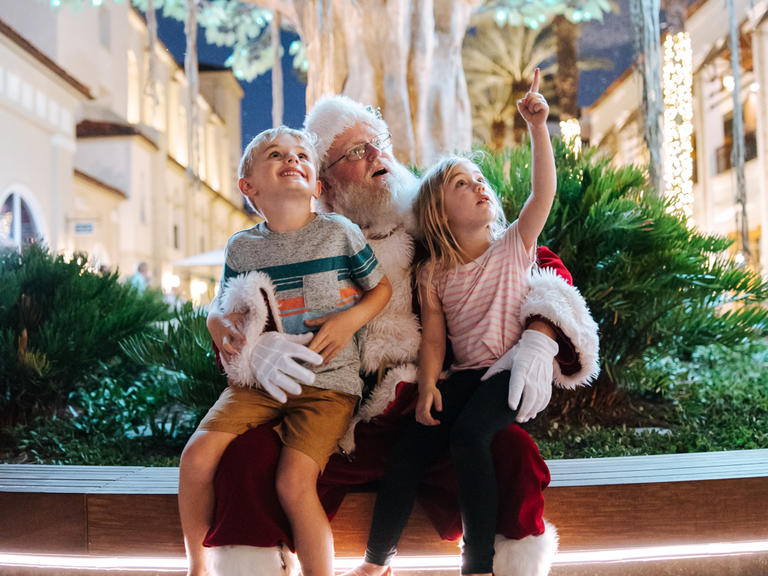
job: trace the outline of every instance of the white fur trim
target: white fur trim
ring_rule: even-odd
[[[224,546],[207,549],[213,576],[300,576],[300,567],[297,556],[284,546],[267,548],[262,548],[251,546],[238,545],[234,546]]]
[[[220,299],[220,309],[226,314],[234,312],[247,313],[243,329],[246,342],[240,354],[234,356],[230,362],[226,362],[222,356],[222,363],[229,378],[233,383],[245,386],[258,387],[258,382],[254,376],[250,361],[252,349],[256,344],[259,336],[264,332],[270,313],[270,311],[279,332],[283,330],[272,283],[268,275],[261,272],[251,272],[244,275],[239,275],[228,280],[222,291]]]
[[[362,123],[370,124],[384,131],[388,129],[387,125],[381,118],[377,118],[373,113],[362,104],[345,96],[337,95],[323,97],[316,101],[306,118],[304,124],[306,130],[313,133],[317,136],[316,149],[321,167],[326,163],[328,151],[336,137],[355,124]]]
[[[528,536],[519,540],[507,539],[498,534],[495,541],[494,572],[495,576],[547,576],[557,552],[559,539],[555,526],[544,520],[546,530],[539,536]]]
[[[364,374],[376,373],[382,364],[394,365],[416,361],[421,338],[419,322],[412,309],[412,294],[410,265],[413,257],[413,239],[404,229],[398,228],[385,238],[379,239],[369,239],[369,243],[392,287],[392,296],[384,309],[363,328],[360,334],[361,356],[361,369]]]
[[[339,441],[340,448],[347,454],[351,454],[355,449],[354,431],[357,424],[361,421],[366,422],[382,413],[395,398],[397,384],[401,382],[416,382],[417,370],[415,364],[403,364],[390,369],[382,380],[374,389],[371,395],[360,408],[350,423],[345,434]]]
[[[568,376],[563,375],[557,362],[554,367],[554,383],[563,388],[569,389],[588,384],[599,375],[599,350],[598,327],[591,315],[584,299],[577,288],[570,285],[552,269],[544,269],[535,270],[530,280],[530,289],[521,307],[521,318],[524,323],[527,318],[536,315],[542,316],[560,328],[571,341],[578,355],[581,368],[577,373]]]

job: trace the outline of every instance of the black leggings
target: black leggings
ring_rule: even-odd
[[[509,371],[502,372],[482,383],[480,379],[487,369],[457,371],[438,385],[442,398],[443,412],[432,411],[433,416],[441,422],[438,426],[425,426],[412,419],[393,451],[389,465],[378,491],[366,552],[366,561],[379,565],[387,565],[395,554],[397,544],[411,512],[419,484],[429,467],[449,445],[457,476],[463,531],[462,573],[492,573],[497,513],[497,486],[491,448],[492,440],[498,431],[514,423],[516,414],[508,405]]]

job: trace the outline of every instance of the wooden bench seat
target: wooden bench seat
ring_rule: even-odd
[[[768,540],[768,449],[709,453],[548,461],[553,480],[546,492],[545,516],[558,527],[562,551],[617,547],[734,541]],[[0,552],[25,553],[37,552],[82,555],[183,555],[176,500],[178,468],[108,467],[0,464]],[[349,494],[333,522],[337,557],[362,555],[375,494],[362,492]],[[402,554],[457,554],[456,543],[441,542],[423,513],[416,509],[399,546]]]

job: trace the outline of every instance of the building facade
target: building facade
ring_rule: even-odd
[[[735,239],[734,250],[739,250],[740,227],[738,219],[741,208],[736,202],[736,174],[731,161],[733,142],[733,94],[734,82],[729,45],[729,20],[727,7],[719,0],[700,0],[690,6],[684,28],[691,38],[693,82],[693,220],[700,229]],[[739,29],[742,118],[745,136],[745,170],[747,194],[746,212],[752,263],[768,272],[768,3],[734,0]],[[643,139],[642,82],[638,71],[629,69],[610,86],[606,91],[584,114],[591,145],[603,149],[618,164],[648,164],[648,153]]]
[[[254,217],[246,212],[236,184],[241,147],[240,111],[243,92],[230,70],[201,67],[197,103],[197,166],[189,167],[187,128],[187,77],[160,41],[156,43],[150,59],[148,29],[142,15],[125,2],[73,10],[25,0],[4,0],[0,5],[0,130],[4,134],[0,149],[0,244],[20,246],[39,237],[57,252],[87,251],[94,266],[109,266],[127,277],[142,260],[149,264],[153,285],[203,302],[211,297],[220,270],[213,266],[205,268],[179,268],[173,264],[187,257],[223,247],[231,233],[253,224]]]

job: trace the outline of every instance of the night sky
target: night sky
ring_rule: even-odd
[[[593,103],[604,91],[633,61],[629,15],[628,0],[617,0],[618,12],[605,15],[603,22],[588,22],[583,25],[579,48],[581,58],[605,58],[613,63],[612,69],[581,72],[578,104],[583,107]],[[241,82],[245,95],[242,102],[242,126],[243,142],[246,143],[259,132],[271,126],[271,76],[269,72],[250,82]],[[292,57],[288,55],[288,46],[296,36],[283,32],[282,39],[285,52],[283,59],[284,97],[284,123],[292,127],[301,127],[305,114],[305,85],[298,80],[292,70]],[[159,36],[178,62],[183,66],[185,46],[184,23],[163,17],[158,13],[158,26]],[[198,58],[201,63],[222,65],[232,50],[225,47],[217,47],[206,43],[204,30],[198,29]]]
[[[245,92],[242,102],[242,137],[245,144],[261,131],[272,126],[271,114],[272,98],[271,73],[267,72],[251,82],[239,81]],[[283,122],[292,127],[302,127],[305,115],[305,84],[299,81],[292,70],[292,57],[288,53],[288,46],[298,36],[283,32],[281,36],[284,48],[283,67],[284,103]],[[162,17],[158,10],[158,35],[177,61],[183,67],[186,44],[183,22]],[[198,27],[198,59],[200,63],[223,65],[231,52],[231,48],[212,45],[205,42],[205,31]]]

